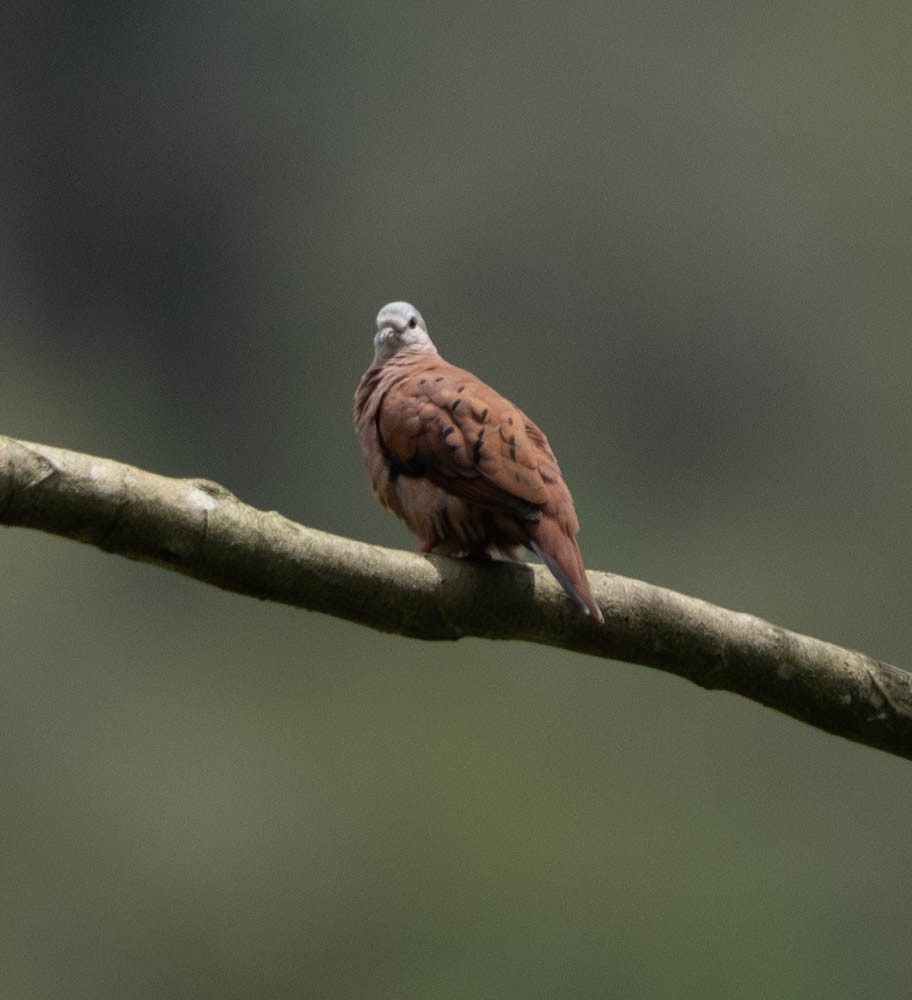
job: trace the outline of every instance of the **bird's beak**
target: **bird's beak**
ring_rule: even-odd
[[[394,331],[392,327],[384,327],[379,330],[376,339],[379,344],[383,344],[390,338]]]

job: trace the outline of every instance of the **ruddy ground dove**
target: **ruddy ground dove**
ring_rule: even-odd
[[[374,360],[363,376],[355,394],[354,420],[373,490],[382,505],[397,515],[420,538],[422,552],[485,558],[494,550],[513,558],[522,545],[536,552],[578,607],[602,623],[602,614],[592,595],[576,538],[579,526],[572,499],[544,433],[520,409],[469,372],[450,364],[439,356],[420,313],[407,302],[393,302],[378,313]]]

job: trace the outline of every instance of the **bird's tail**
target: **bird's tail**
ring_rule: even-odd
[[[554,518],[544,517],[539,521],[530,526],[529,546],[541,559],[566,592],[586,614],[590,614],[599,623],[605,622],[602,613],[594,599],[586,574],[580,549],[574,537],[565,532]]]

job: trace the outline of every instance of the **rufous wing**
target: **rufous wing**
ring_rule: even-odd
[[[516,518],[526,524],[527,545],[536,551],[571,597],[600,622],[603,618],[592,596],[575,536],[580,528],[571,498],[545,434],[517,407],[472,374],[437,357],[421,357],[406,365],[397,366],[395,378],[386,386],[376,411],[376,426],[381,449],[394,468],[407,475],[423,477],[467,503]]]

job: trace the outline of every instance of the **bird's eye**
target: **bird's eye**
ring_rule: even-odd
[[[417,317],[413,315],[410,318],[408,324],[411,329],[417,328],[418,322]]]

